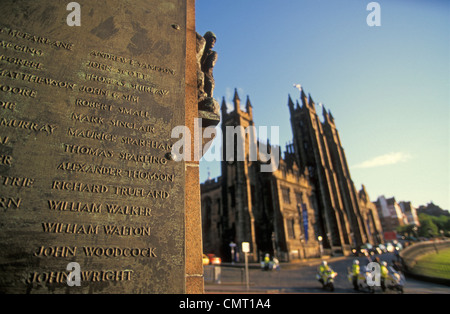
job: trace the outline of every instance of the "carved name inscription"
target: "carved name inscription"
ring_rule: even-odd
[[[92,56],[105,59],[124,64],[128,64],[137,67],[141,69],[146,69],[157,72],[171,75],[175,76],[175,70],[155,65],[150,64],[140,61],[125,57],[114,55],[106,52],[102,52],[93,50],[90,54]]]
[[[13,57],[9,57],[4,55],[0,55],[0,61],[21,66],[39,70],[42,69],[42,64],[40,63],[27,60]]]
[[[74,257],[80,254],[89,257],[110,257],[108,258],[117,257],[141,257],[156,258],[156,248],[137,248],[101,247],[84,247],[80,248],[76,247],[45,247],[41,246],[34,254],[34,256],[41,257],[62,257],[60,258]]]
[[[120,177],[125,177],[146,180],[151,181],[155,181],[174,182],[175,175],[171,174],[150,172],[148,171],[137,170],[123,169],[116,168],[112,166],[98,165],[93,165],[82,163],[77,163],[65,162],[60,164],[56,169],[69,172],[78,172],[90,174],[95,174],[107,176]]]
[[[0,68],[0,77],[5,77],[20,81],[30,82],[31,83],[42,84],[54,87],[63,88],[68,89],[73,91],[77,84],[64,81],[61,81],[50,78],[42,77],[36,75],[25,73],[20,72],[16,72]]]
[[[0,47],[11,50],[16,52],[20,52],[32,55],[43,56],[44,54],[42,50],[30,47],[25,45],[15,44],[7,41],[1,40],[0,43]]]
[[[24,177],[14,177],[4,176],[0,176],[1,184],[5,186],[14,186],[18,187],[31,188],[33,185],[35,181],[36,180]]]
[[[133,270],[107,270],[103,271],[81,271],[81,282],[104,282],[111,281],[116,282],[131,281],[133,277],[132,276],[134,272]],[[66,284],[70,272],[47,272],[43,273],[33,272],[29,277],[26,282],[28,285],[33,283],[42,284],[54,284],[52,283]]]
[[[36,98],[37,94],[37,91],[26,88],[24,88],[8,85],[0,84],[0,92],[16,95],[20,95],[25,97]]]
[[[8,102],[6,102],[0,101],[0,108],[7,110],[9,110],[14,111],[16,107],[16,103]]]
[[[54,134],[53,133],[57,127],[56,125],[47,124],[43,123],[42,124],[24,120],[14,119],[0,118],[0,127],[4,127],[20,129],[29,130],[38,133],[42,132],[48,135]]]
[[[17,209],[19,208],[22,200],[19,198],[10,198],[0,197],[0,208],[3,209],[11,209],[9,208]]]
[[[53,181],[52,186],[53,190],[69,191],[89,193],[100,194],[112,193],[116,195],[137,197],[157,199],[167,199],[170,197],[170,193],[168,191],[160,190],[155,190],[140,188],[131,187],[115,186],[110,186],[99,184],[93,184],[78,182],[57,181]]]
[[[69,50],[73,50],[73,45],[74,44],[65,42],[52,40],[48,38],[42,36],[38,36],[27,33],[23,31],[11,29],[6,27],[0,27],[0,33],[2,34],[6,34],[12,38],[20,38],[35,43],[46,45],[57,48],[61,48]]]
[[[89,203],[73,202],[58,200],[48,200],[49,209],[56,211],[64,211],[82,213],[90,213],[99,214],[101,213],[114,214],[136,216],[151,216],[152,211],[149,207],[129,205],[108,204],[98,203]]]
[[[47,233],[62,233],[81,234],[90,235],[102,233],[108,235],[131,236],[150,236],[150,227],[147,226],[143,227],[115,226],[85,225],[57,223],[42,223],[43,231]]]

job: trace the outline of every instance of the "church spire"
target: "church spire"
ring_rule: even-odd
[[[235,109],[238,113],[240,110],[240,98],[238,94],[237,88],[236,87],[235,92],[233,100],[235,108]]]
[[[334,118],[331,112],[332,111],[329,111],[329,116],[330,120],[334,125]]]
[[[292,100],[291,96],[289,93],[288,100],[288,105],[291,112],[294,110],[294,104]]]
[[[304,92],[303,88],[301,91],[301,95],[302,107],[304,107],[308,106],[308,100],[305,93]]]
[[[310,94],[308,94],[308,98],[307,102],[309,107],[311,110],[311,111],[315,113],[316,111],[315,104]]]
[[[221,111],[222,109],[222,114],[224,117],[227,113],[227,106],[226,101],[224,96],[222,99],[222,104]]]
[[[252,116],[252,108],[253,108],[250,101],[250,97],[248,95],[247,97],[246,106],[246,110],[249,115]]]
[[[329,118],[328,114],[324,105],[320,103],[319,105],[321,105],[322,109],[322,113],[324,120],[324,121],[328,121],[329,119]]]
[[[308,94],[308,102],[311,107],[314,107],[315,104],[311,96],[311,94]]]

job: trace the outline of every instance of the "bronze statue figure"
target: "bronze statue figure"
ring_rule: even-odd
[[[214,47],[216,42],[216,38],[215,34],[211,32],[207,32],[204,36],[206,43],[203,55],[201,61],[201,69],[205,76],[204,86],[204,90],[208,97],[213,97],[214,87],[215,87],[215,83],[213,75],[213,69],[217,61],[218,56],[217,52],[212,50]]]
[[[217,52],[212,50],[214,48],[216,41],[216,35],[212,32],[207,32],[203,37],[197,33],[197,55],[198,77],[198,93],[199,113],[199,117],[203,119],[203,126],[214,126],[218,124],[220,120],[220,105],[213,97],[215,85],[213,74],[213,70],[218,58]]]

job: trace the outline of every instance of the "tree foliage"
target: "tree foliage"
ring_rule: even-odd
[[[438,217],[430,215],[421,212],[418,216],[420,224],[416,231],[413,225],[400,226],[397,230],[400,233],[406,235],[422,237],[433,237],[440,236],[443,234],[446,236],[450,236],[450,217],[442,215]]]

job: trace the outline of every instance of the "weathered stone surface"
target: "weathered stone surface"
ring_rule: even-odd
[[[66,22],[68,1],[2,0],[0,14],[0,230],[0,293],[185,293],[184,185],[185,173],[184,163],[165,159],[176,139],[171,139],[171,128],[185,123],[186,0],[125,0],[77,1],[81,6],[81,26],[69,27]],[[72,262],[80,263],[82,277],[81,287],[68,287],[66,266]]]

